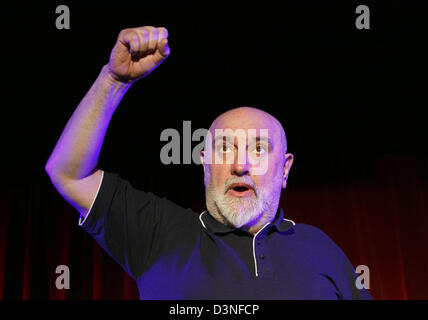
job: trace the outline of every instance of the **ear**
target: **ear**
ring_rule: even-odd
[[[286,153],[288,154],[285,154],[285,160],[284,169],[283,182],[282,186],[284,190],[286,188],[287,178],[288,180],[288,175],[294,160],[294,156],[290,153]]]

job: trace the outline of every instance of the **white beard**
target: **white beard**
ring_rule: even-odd
[[[262,216],[266,209],[263,202],[258,199],[254,196],[250,198],[238,198],[227,195],[220,195],[216,192],[213,196],[214,196],[214,200],[218,208],[222,215],[226,218],[229,223],[238,228],[258,220]]]
[[[269,222],[275,216],[277,209],[281,192],[280,187],[278,192],[267,190],[260,193],[253,181],[248,177],[237,177],[229,178],[226,183],[232,183],[243,182],[253,186],[255,195],[247,198],[239,198],[227,195],[223,190],[216,190],[210,182],[211,180],[210,174],[207,170],[204,181],[205,180],[207,204],[207,208],[212,214],[216,211],[230,224],[237,228],[244,226],[252,225],[265,215],[265,219]]]

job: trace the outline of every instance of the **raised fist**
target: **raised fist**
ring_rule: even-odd
[[[111,53],[108,68],[111,75],[115,80],[128,83],[137,80],[146,76],[150,73],[166,59],[170,53],[168,42],[168,33],[167,29],[162,27],[156,28],[149,25],[144,27],[125,29],[120,32],[116,43]]]

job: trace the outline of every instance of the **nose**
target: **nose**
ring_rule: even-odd
[[[245,151],[245,156],[242,156],[243,159],[239,159],[237,155],[235,157],[234,162],[231,169],[232,169],[232,174],[237,176],[241,176],[250,175],[250,170],[251,168],[247,154]]]

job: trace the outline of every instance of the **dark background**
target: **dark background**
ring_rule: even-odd
[[[256,4],[237,4],[177,2],[120,1],[115,4],[103,2],[53,2],[4,4],[0,14],[2,35],[1,58],[2,88],[1,116],[0,245],[0,299],[120,299],[139,298],[135,285],[113,260],[77,225],[78,214],[54,189],[44,171],[44,165],[69,117],[107,61],[120,29],[145,25],[164,26],[169,30],[171,55],[155,72],[132,86],[114,116],[106,137],[99,164],[102,169],[119,173],[136,187],[164,196],[183,206],[202,212],[204,205],[202,167],[195,165],[163,165],[158,157],[161,149],[160,133],[167,128],[176,128],[181,134],[183,121],[192,120],[192,130],[207,128],[218,114],[234,106],[249,105],[269,111],[282,122],[287,134],[289,151],[296,157],[281,202],[288,218],[320,227],[342,248],[355,266],[365,263],[371,270],[371,294],[378,299],[428,299],[428,217],[428,162],[426,125],[428,53],[428,14],[421,2],[397,1],[376,2],[286,1],[280,5],[264,1]],[[68,265],[71,273],[71,289],[60,291],[55,288],[55,267],[62,264]],[[55,9],[58,4],[68,4],[71,14],[71,30],[57,30]],[[371,11],[371,30],[357,30],[355,8],[360,4],[367,4]]]

